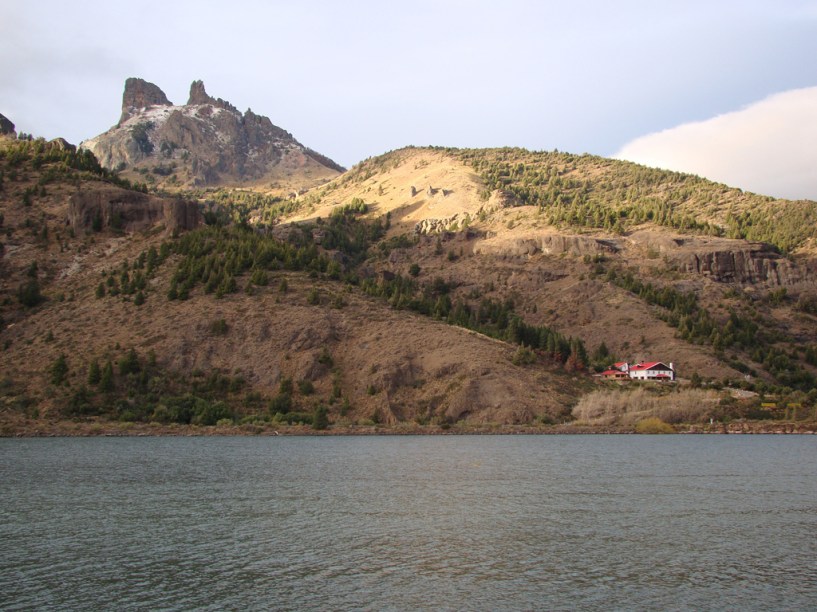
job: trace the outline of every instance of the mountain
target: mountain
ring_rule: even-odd
[[[380,274],[407,276],[414,265],[420,285],[438,276],[454,289],[451,300],[462,299],[477,307],[484,300],[511,300],[527,324],[549,326],[567,335],[582,338],[589,350],[602,344],[610,353],[631,362],[658,358],[679,363],[684,377],[696,373],[718,380],[748,377],[811,390],[817,362],[817,258],[813,255],[817,227],[817,202],[780,200],[747,193],[695,177],[587,155],[507,149],[468,150],[407,148],[366,160],[332,182],[308,193],[290,218],[302,224],[332,217],[332,211],[363,201],[371,217],[389,217],[391,238],[406,248],[390,249],[388,257],[369,263]]]
[[[288,132],[274,125],[267,117],[255,114],[249,109],[243,114],[228,102],[208,96],[202,81],[194,81],[191,86],[189,100],[185,105],[173,105],[159,87],[142,79],[128,78],[125,84],[120,122],[106,132],[81,143],[81,147],[90,150],[104,167],[118,171],[127,178],[169,188],[216,186],[253,186],[284,189],[294,189],[314,185],[338,175],[344,169],[328,158],[302,145]]]
[[[817,392],[817,268],[812,251],[817,207],[812,201],[788,202],[745,193],[693,177],[590,156],[506,149],[405,148],[368,160],[294,200],[246,197],[246,190],[223,191],[224,199],[203,209],[187,198],[164,198],[137,190],[120,175],[100,166],[90,151],[37,141],[6,141],[0,148],[0,253],[0,432],[179,432],[220,423],[223,431],[255,433],[298,430],[307,422],[336,431],[532,431],[632,430],[651,416],[692,429],[744,427],[743,419],[764,419],[772,430],[814,429]],[[593,376],[614,361],[673,361],[680,384],[623,385]],[[158,88],[132,89],[123,126],[146,104],[155,110],[169,108]],[[230,223],[235,208],[242,208],[241,223]]]
[[[125,423],[208,424],[233,416],[250,429],[269,426],[270,415],[281,414],[274,427],[311,420],[317,408],[326,407],[334,425],[445,426],[461,421],[474,427],[568,419],[569,404],[588,383],[557,368],[533,368],[517,363],[517,347],[437,320],[392,309],[388,302],[338,282],[340,266],[352,273],[355,248],[329,251],[297,239],[281,240],[270,234],[217,223],[201,228],[189,201],[156,197],[131,189],[122,178],[98,166],[90,151],[62,151],[40,140],[14,142],[0,149],[0,207],[4,232],[0,284],[0,371],[0,431],[45,431],[57,421]],[[351,217],[337,228],[348,236],[370,230],[370,242],[378,233]]]

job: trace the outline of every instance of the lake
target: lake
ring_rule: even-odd
[[[7,610],[348,610],[608,610],[612,609],[689,610],[804,610],[817,608],[817,436],[597,436],[457,436],[0,439],[0,609]]]

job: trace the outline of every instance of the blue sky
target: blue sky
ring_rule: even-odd
[[[174,103],[185,103],[191,81],[202,78],[210,94],[265,115],[307,145],[348,166],[367,157],[410,144],[471,147],[518,146],[612,156],[643,136],[737,111],[776,94],[817,86],[817,1],[697,1],[672,2],[575,0],[570,2],[423,0],[407,3],[356,1],[157,1],[127,2],[90,0],[81,2],[4,0],[0,7],[0,111],[26,132],[78,142],[108,129],[118,120],[124,79],[135,75],[159,85]]]

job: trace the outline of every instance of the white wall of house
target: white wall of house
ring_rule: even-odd
[[[630,370],[629,373],[630,378],[644,380],[657,378],[660,375],[670,376],[670,380],[674,380],[674,371],[662,369],[651,369],[647,370]]]

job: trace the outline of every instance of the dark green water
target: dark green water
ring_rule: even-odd
[[[608,610],[613,609],[688,610],[817,610],[817,436],[450,436],[426,437],[0,439],[0,610],[347,610]]]

